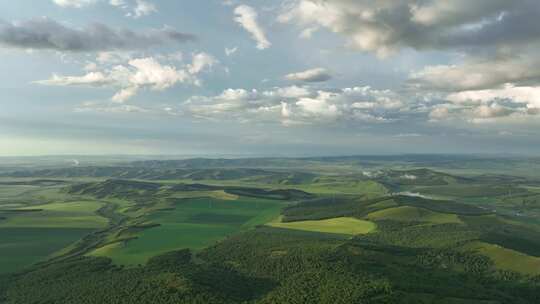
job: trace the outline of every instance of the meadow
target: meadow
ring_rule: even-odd
[[[95,256],[105,256],[112,259],[116,263],[122,265],[129,265],[144,264],[149,258],[169,251],[187,248],[196,251],[212,245],[228,236],[254,227],[267,222],[278,216],[284,204],[280,201],[241,197],[236,199],[218,199],[210,197],[204,198],[190,198],[177,200],[172,210],[151,212],[145,216],[145,224],[156,226],[130,234],[130,241],[122,241],[107,245],[88,254]]]
[[[22,270],[35,263],[43,261],[58,251],[84,236],[92,231],[92,229],[78,228],[20,227],[11,227],[7,228],[3,227],[0,230],[0,251],[2,254],[0,261],[0,273],[8,273]]]
[[[369,221],[346,217],[336,218],[324,220],[304,221],[289,222],[285,223],[281,222],[281,217],[267,225],[273,227],[315,232],[341,234],[353,236],[353,235],[366,234],[376,230],[376,224]]]
[[[77,201],[76,202],[56,203],[11,209],[7,212],[0,209],[0,215],[5,218],[0,221],[0,248],[2,252],[2,259],[0,259],[0,274],[22,269],[34,263],[43,261],[91,232],[107,226],[107,219],[99,216],[94,212],[102,206],[96,201]]]

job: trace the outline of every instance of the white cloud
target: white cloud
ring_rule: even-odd
[[[510,115],[515,112],[515,110],[510,108],[504,107],[496,103],[493,103],[489,105],[481,105],[475,108],[474,111],[474,117],[478,119],[487,119],[507,116]]]
[[[90,5],[94,4],[99,0],[53,0],[54,3],[59,6],[63,7],[67,7],[80,8]]]
[[[217,60],[212,56],[206,53],[199,53],[193,55],[193,61],[191,65],[190,63],[188,70],[190,74],[194,75],[199,73],[204,70],[213,66],[217,63]]]
[[[326,69],[322,68],[316,68],[314,69],[310,69],[305,71],[294,73],[289,74],[284,77],[288,80],[294,81],[317,82],[322,82],[330,80],[332,77],[328,71]]]
[[[331,1],[315,0],[291,0],[278,18],[280,22],[298,24],[302,30],[302,36],[307,37],[317,28],[325,28],[346,38],[348,46],[358,50],[375,53],[380,57],[386,57],[404,48],[425,49],[449,49],[478,48],[483,49],[488,46],[524,45],[540,41],[540,30],[533,25],[540,11],[537,1],[529,0],[518,1],[496,0],[479,0],[475,1],[457,0],[436,1],[432,0],[406,0],[398,1],[382,0],[378,1],[364,0],[335,0]]]
[[[85,102],[74,109],[74,111],[79,113],[90,112],[96,112],[117,114],[126,113],[148,113],[150,110],[143,108],[139,106],[126,104],[114,104],[98,102]]]
[[[134,73],[130,73],[129,82],[138,87],[147,86],[155,90],[163,90],[171,87],[177,83],[183,83],[189,81],[190,74],[186,71],[177,69],[175,66],[163,65],[154,58],[150,57],[145,58],[135,59],[129,61],[129,65],[135,68]]]
[[[334,120],[341,115],[341,113],[336,104],[332,102],[332,93],[326,92],[319,92],[319,95],[315,98],[309,98],[305,97],[298,100],[295,104],[298,108],[300,115],[306,117],[327,120],[325,119]]]
[[[156,6],[152,3],[142,0],[138,0],[136,1],[136,5],[133,9],[133,12],[127,14],[127,16],[133,17],[134,18],[138,18],[149,15],[158,11]]]
[[[498,89],[476,90],[459,92],[448,95],[446,99],[454,103],[485,103],[500,99],[504,99],[518,103],[525,103],[530,108],[540,108],[540,87],[517,87],[510,85],[508,85],[503,88]]]
[[[127,4],[125,0],[110,0],[109,3],[111,5],[117,7],[122,7],[127,5]]]
[[[237,52],[238,51],[238,47],[235,47],[231,48],[225,48],[225,52],[226,56],[231,56]]]
[[[263,91],[239,89],[229,89],[216,96],[195,96],[186,101],[184,105],[184,112],[198,118],[217,120],[231,120],[239,122],[263,122],[278,123],[288,126],[311,124],[345,123],[351,121],[377,123],[391,121],[391,116],[399,112],[406,112],[410,110],[397,94],[388,90],[376,90],[369,87],[356,87],[330,91],[318,90],[308,87],[290,86],[292,87],[278,87]],[[356,107],[357,102],[372,102],[372,106],[368,108]]]
[[[450,115],[450,110],[445,106],[437,106],[432,109],[429,115],[429,116],[432,121],[436,121],[445,120],[449,118],[451,114]]]
[[[268,48],[272,45],[268,40],[265,32],[258,23],[258,15],[256,11],[252,7],[245,5],[241,5],[235,8],[234,12],[236,16],[234,20],[238,23],[247,31],[251,34],[253,38],[257,43],[257,49],[263,50]]]
[[[536,58],[530,55],[521,54],[511,57],[504,57],[491,60],[469,61],[459,65],[446,65],[428,66],[417,72],[411,74],[409,81],[415,88],[429,90],[452,91],[458,91],[484,89],[500,87],[508,83],[517,84],[526,84],[532,82],[540,82],[540,71],[530,67],[540,65],[540,58]]]
[[[50,79],[41,81],[37,81],[36,83],[45,85],[64,86],[83,86],[85,85],[98,87],[108,85],[112,83],[111,79],[108,76],[101,72],[90,72],[83,76],[61,76],[54,74]]]
[[[107,0],[109,1],[101,0],[51,0],[57,5],[66,8],[81,8],[93,5],[99,2],[106,2],[113,7],[118,8],[124,11],[127,11],[126,16],[135,18],[139,18],[145,16],[158,12],[158,10],[155,4],[151,2],[144,0]]]
[[[138,86],[133,86],[122,89],[114,95],[111,99],[113,101],[117,103],[122,103],[128,100],[133,97],[137,94],[139,89]]]
[[[92,71],[96,71],[98,68],[97,64],[93,62],[90,62],[85,65],[84,70],[88,72]]]
[[[103,68],[98,71],[93,71],[81,76],[61,76],[55,75],[47,80],[37,81],[36,83],[45,85],[66,86],[112,87],[121,89],[111,99],[116,102],[124,102],[134,96],[142,89],[147,88],[153,90],[162,91],[178,84],[200,85],[201,81],[198,77],[199,74],[207,70],[217,62],[212,56],[205,53],[193,54],[192,62],[178,67],[174,65],[164,64],[154,57],[150,57],[130,59],[127,64],[121,65],[116,65],[110,68]]]

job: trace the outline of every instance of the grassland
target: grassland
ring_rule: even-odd
[[[482,198],[489,197],[491,198],[499,196],[507,196],[511,194],[524,193],[528,190],[514,186],[502,185],[480,185],[461,184],[457,185],[440,186],[417,188],[416,190],[424,194],[441,196],[465,198],[476,198],[478,197]]]
[[[407,206],[400,206],[402,207],[390,208],[370,213],[365,217],[369,220],[390,220],[408,222],[412,222],[416,221],[421,222],[426,222],[438,224],[448,223],[452,223],[463,224],[459,217],[455,214],[444,213],[436,212],[425,209],[415,207]]]
[[[515,271],[522,274],[531,275],[540,275],[540,258],[527,255],[520,252],[502,247],[498,245],[491,244],[484,242],[471,242],[463,247],[464,250],[472,250],[488,257],[494,262],[496,267],[503,270]]]
[[[186,248],[194,250],[199,250],[215,243],[234,233],[245,230],[269,221],[277,216],[284,204],[280,201],[241,197],[235,200],[230,197],[226,199],[206,198],[199,198],[183,199],[177,202],[174,210],[157,211],[147,215],[145,223],[158,226],[130,234],[131,240],[110,244],[89,254],[95,256],[105,256],[111,258],[116,264],[127,265],[143,264],[151,257],[168,251]]]
[[[95,201],[75,201],[77,202],[59,203],[55,203],[21,208],[17,209],[23,212],[16,212],[4,221],[0,222],[0,228],[19,228],[23,227],[30,228],[71,228],[94,229],[104,228],[107,224],[107,220],[97,215],[96,212],[103,204]]]
[[[302,190],[307,192],[321,194],[349,194],[364,195],[374,197],[380,196],[385,194],[389,192],[383,185],[377,182],[373,181],[342,181],[326,182],[322,181],[305,185],[299,185],[295,187]]]
[[[0,185],[0,202],[6,200],[15,198],[25,193],[26,192],[36,189],[40,187],[33,186],[21,185],[13,186],[15,185]]]
[[[7,273],[20,270],[33,264],[42,261],[48,257],[92,231],[91,229],[72,228],[16,227],[11,228],[0,228],[0,250],[1,254],[0,263],[0,273]]]
[[[273,227],[290,229],[326,233],[332,233],[350,235],[366,234],[375,230],[376,226],[373,222],[347,217],[342,217],[340,218],[336,218],[324,220],[288,222],[286,223],[281,222],[281,218],[271,222],[268,225]]]
[[[0,261],[0,273],[18,270],[37,262],[42,261],[93,231],[106,227],[108,223],[106,219],[97,215],[96,211],[102,207],[102,203],[91,201],[76,201],[65,203],[55,203],[23,207],[3,213],[4,220],[0,220],[0,250],[2,254]]]

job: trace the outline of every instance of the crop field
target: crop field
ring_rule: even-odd
[[[4,200],[12,199],[17,197],[25,193],[26,192],[37,189],[39,187],[31,186],[24,186],[26,185],[17,186],[9,185],[11,186],[5,185],[0,185],[0,202]]]
[[[472,250],[489,257],[494,262],[496,267],[503,270],[509,270],[528,275],[540,275],[540,257],[535,257],[524,254],[520,252],[497,245],[481,242],[473,242],[464,246],[463,249],[468,250]]]
[[[76,228],[18,227],[12,227],[6,228],[2,227],[0,230],[0,250],[1,254],[0,263],[0,274],[20,270],[32,264],[42,261],[92,231],[92,229]]]
[[[95,213],[103,204],[93,201],[77,201],[66,203],[55,203],[17,208],[0,214],[4,219],[0,221],[0,247],[2,254],[0,261],[0,272],[7,272],[20,269],[31,264],[41,261],[93,231],[107,226],[107,219],[99,216]]]
[[[416,190],[423,194],[430,194],[451,197],[465,197],[474,198],[478,197],[483,198],[487,197],[508,196],[513,194],[524,193],[528,191],[526,189],[512,186],[502,185],[469,185],[466,184],[462,185],[458,185],[438,186],[422,188],[417,188]]]
[[[347,217],[342,217],[340,218],[336,218],[324,220],[306,221],[301,221],[284,223],[279,219],[268,224],[270,226],[274,227],[306,231],[326,233],[330,233],[350,235],[366,234],[375,230],[376,226],[373,222]]]
[[[115,263],[125,265],[143,264],[151,257],[168,251],[186,248],[197,250],[204,248],[232,234],[267,222],[278,216],[283,204],[278,201],[242,197],[236,200],[223,200],[212,198],[181,199],[176,205],[174,210],[158,211],[146,216],[146,223],[160,225],[134,234],[135,239],[125,242],[115,243],[96,250],[90,254],[96,256],[106,256],[112,259]]]
[[[14,210],[19,212],[14,212],[5,220],[0,222],[0,228],[71,228],[94,229],[104,228],[107,224],[107,220],[99,216],[95,213],[103,204],[95,201],[77,201],[66,203],[54,203],[21,208]]]
[[[363,181],[349,182],[343,181],[345,182],[328,182],[312,183],[307,185],[303,185],[297,186],[297,188],[305,191],[314,193],[323,194],[362,194],[375,197],[386,194],[388,191],[384,186],[379,183],[372,181]]]
[[[425,209],[407,206],[403,206],[401,207],[391,208],[378,211],[368,214],[366,218],[370,220],[380,220],[382,219],[399,221],[410,222],[418,221],[419,222],[426,222],[442,224],[445,223],[463,223],[456,214],[452,214],[435,212]]]

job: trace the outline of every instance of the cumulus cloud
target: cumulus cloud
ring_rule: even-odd
[[[89,101],[90,102],[85,102],[75,108],[74,112],[80,113],[91,112],[109,113],[113,114],[130,113],[147,113],[151,110],[136,105],[122,104],[115,104],[99,102]]]
[[[156,6],[152,3],[142,0],[137,0],[136,2],[136,6],[133,8],[133,12],[127,14],[127,16],[132,16],[130,17],[138,18],[149,15],[158,11]]]
[[[259,24],[258,21],[258,14],[255,9],[249,6],[245,5],[241,5],[235,8],[234,12],[236,16],[234,20],[242,26],[245,30],[251,34],[253,38],[257,43],[257,49],[263,50],[268,48],[272,45],[267,38],[265,32]]]
[[[121,88],[111,99],[116,102],[123,102],[135,96],[141,89],[148,88],[152,90],[161,91],[169,88],[178,84],[200,85],[201,81],[198,77],[199,74],[213,66],[217,61],[210,55],[203,53],[193,54],[192,62],[178,67],[174,65],[164,64],[154,57],[150,57],[130,59],[126,65],[116,65],[110,68],[105,68],[101,71],[96,71],[90,72],[82,76],[64,76],[54,75],[49,79],[35,82],[42,85],[65,86],[77,86],[108,87]]]
[[[521,85],[527,84],[532,82],[536,83],[540,83],[540,71],[531,67],[540,65],[540,58],[516,55],[517,56],[490,60],[485,59],[468,61],[458,65],[446,65],[428,66],[417,72],[411,74],[409,83],[419,89],[429,90],[448,91],[480,90],[501,87],[509,83]]]
[[[521,57],[517,56],[513,58],[498,58],[491,61],[487,60],[468,62],[458,65],[449,65],[429,66],[416,73],[411,74],[409,85],[414,89],[418,89],[422,92],[438,92],[445,104],[432,110],[430,117],[432,121],[441,121],[451,119],[463,119],[475,122],[490,121],[508,117],[521,117],[537,115],[540,108],[540,73],[531,66],[537,66],[540,62],[540,58],[536,59],[532,56],[527,55]]]
[[[540,114],[540,103],[538,97],[540,97],[540,88],[534,87],[513,87],[509,86],[503,89],[491,90],[468,91],[450,94],[445,98],[445,102],[432,107],[429,115],[430,121],[434,122],[451,121],[465,121],[474,123],[491,122],[507,118],[524,119],[528,117],[533,117]]]
[[[112,50],[124,50],[141,49],[175,43],[182,43],[196,39],[193,35],[180,32],[170,28],[154,29],[139,32],[123,29],[115,29],[99,23],[95,23],[81,29],[67,26],[49,18],[43,17],[20,22],[6,23],[0,22],[0,46],[14,48],[79,52],[90,52]]]
[[[490,46],[522,45],[540,41],[540,29],[537,25],[537,17],[540,12],[540,7],[536,0],[507,1],[503,0],[479,0],[475,1],[457,0],[438,1],[434,0],[406,0],[402,1],[370,0],[292,0],[279,17],[279,21],[285,23],[295,23],[312,33],[316,28],[324,28],[347,38],[348,46],[358,50],[376,53],[380,57],[385,57],[403,48],[426,49],[465,49]]]
[[[447,96],[447,100],[457,104],[476,103],[486,103],[495,100],[500,99],[513,101],[517,103],[524,103],[530,108],[540,108],[540,87],[516,87],[512,85],[508,85],[504,87],[497,89],[476,90],[470,91],[464,91],[451,94]]]
[[[216,96],[195,96],[186,101],[184,105],[184,112],[198,118],[217,120],[228,120],[244,122],[265,122],[278,123],[288,126],[308,124],[359,122],[367,122],[376,123],[393,121],[396,113],[412,111],[397,93],[387,90],[378,90],[368,87],[357,87],[332,90],[318,90],[308,87],[289,86],[291,87],[278,87],[262,91],[241,89],[229,89]],[[370,103],[371,107],[364,107],[360,105]]]
[[[225,48],[225,52],[226,56],[230,57],[231,56],[237,52],[238,51],[238,47],[234,47],[232,48]]]
[[[289,74],[284,77],[288,80],[294,81],[315,82],[322,82],[330,80],[332,77],[331,75],[326,69],[322,68],[316,68],[314,69],[310,69],[305,71],[294,73]]]
[[[97,0],[53,0],[54,3],[59,6],[64,7],[69,7],[80,8],[93,4],[97,2]]]
[[[516,112],[516,110],[511,108],[502,106],[497,103],[493,103],[489,105],[481,105],[475,108],[474,111],[474,117],[480,119],[487,119],[507,116],[512,114],[512,113]]]
[[[117,8],[121,9],[126,12],[126,16],[136,18],[138,18],[149,15],[158,11],[156,5],[148,1],[144,0],[107,0],[109,1],[101,0],[54,0],[52,2],[61,7],[68,8],[81,8],[93,5],[99,2],[106,2],[110,5]]]

